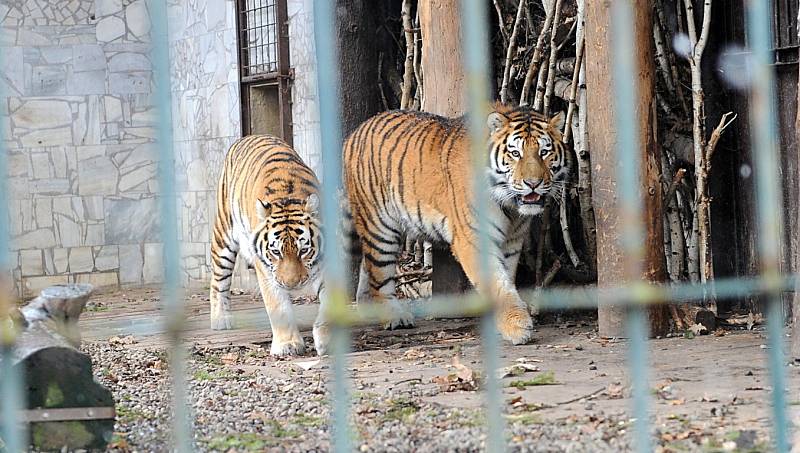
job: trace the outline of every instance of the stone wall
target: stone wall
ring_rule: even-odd
[[[177,174],[176,183],[179,194],[179,237],[182,251],[184,284],[208,284],[210,257],[210,236],[214,218],[216,185],[224,156],[228,148],[241,134],[235,23],[235,2],[231,0],[168,0],[168,11],[170,30],[170,48],[173,114],[173,127]]]
[[[154,111],[148,95],[151,91],[151,67],[147,56],[150,27],[145,0],[85,0],[57,1],[7,0],[0,5],[3,57],[0,79],[5,97],[0,105],[9,157],[10,223],[15,278],[20,295],[36,293],[43,286],[66,281],[90,282],[99,285],[156,282],[160,272],[143,272],[159,263],[155,165],[153,161]]]
[[[321,148],[319,134],[319,120],[315,47],[313,28],[313,0],[287,0],[287,9],[289,21],[289,31],[290,63],[294,71],[292,93],[293,145],[307,164],[320,176],[321,168]]]
[[[0,117],[9,154],[10,222],[13,270],[19,296],[28,296],[53,283],[77,281],[103,286],[159,283],[162,275],[156,174],[155,111],[151,97],[150,26],[146,0],[6,0],[0,4],[0,43],[3,51],[0,82],[5,97],[0,103]],[[168,0],[174,140],[178,209],[184,285],[206,285],[209,274],[209,242],[215,208],[215,188],[224,153],[241,132],[234,7],[234,0]],[[291,65],[294,69],[293,100],[294,144],[300,154],[315,170],[320,170],[319,135],[311,0],[289,0]],[[253,288],[256,283],[250,271],[239,271],[234,286]]]

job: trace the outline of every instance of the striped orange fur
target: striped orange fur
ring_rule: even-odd
[[[448,243],[472,283],[498,303],[498,328],[505,338],[517,344],[529,341],[533,322],[527,307],[517,293],[514,280],[524,238],[528,234],[531,217],[541,213],[546,196],[559,196],[568,172],[567,161],[560,131],[563,115],[548,119],[526,108],[512,108],[497,104],[487,119],[491,135],[486,150],[485,189],[492,199],[484,215],[488,215],[490,287],[479,285],[478,224],[473,202],[471,160],[467,131],[463,120],[410,111],[392,111],[379,114],[360,125],[345,141],[343,152],[343,176],[356,234],[360,240],[363,255],[359,294],[368,291],[371,299],[391,302],[394,315],[390,323],[391,328],[413,324],[413,316],[394,300],[396,258],[404,234],[427,237],[434,241]]]
[[[320,268],[322,247],[318,211],[318,182],[316,176],[291,147],[278,138],[264,135],[255,135],[242,138],[233,144],[226,155],[217,193],[217,214],[213,229],[211,249],[212,273],[210,288],[211,329],[229,329],[233,327],[230,311],[230,287],[236,257],[241,254],[248,264],[255,268],[262,296],[272,327],[272,354],[280,356],[303,353],[305,345],[294,320],[291,303],[292,297],[303,296],[315,297],[319,295],[322,285]]]

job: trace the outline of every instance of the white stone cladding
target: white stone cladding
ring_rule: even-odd
[[[7,0],[0,4],[0,45],[2,49],[0,117],[7,151],[12,264],[18,297],[29,297],[50,284],[79,281],[100,285],[135,285],[159,283],[162,277],[155,134],[156,116],[152,94],[152,69],[149,56],[151,28],[147,0]],[[215,206],[216,182],[225,151],[241,134],[234,0],[168,0],[173,128],[183,285],[207,286],[209,275],[209,245]],[[288,0],[291,62],[295,76],[292,92],[294,141],[300,155],[319,172],[319,136],[311,0]],[[255,288],[255,280],[247,270],[239,272],[234,286]]]

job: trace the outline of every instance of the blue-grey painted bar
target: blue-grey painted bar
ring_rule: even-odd
[[[783,221],[782,216],[783,205],[778,175],[780,158],[777,148],[777,121],[772,61],[771,2],[763,0],[747,0],[748,35],[752,53],[752,84],[750,108],[753,154],[755,161],[759,239],[758,245],[762,277],[767,280],[779,278],[780,254]],[[788,431],[786,411],[783,351],[783,336],[784,316],[780,294],[775,290],[768,295],[768,327],[769,342],[768,357],[773,389],[772,394],[775,452],[788,452]]]
[[[0,411],[0,438],[5,445],[6,451],[14,452],[24,450],[23,446],[26,435],[23,428],[17,424],[16,411],[24,406],[23,395],[22,378],[17,368],[12,368],[11,356],[15,333],[6,322],[2,322],[2,318],[11,307],[13,302],[10,287],[0,286],[0,344],[0,361],[3,365],[0,369],[0,397],[2,401],[2,411]],[[11,268],[9,257],[9,221],[7,183],[7,151],[4,138],[5,131],[0,121],[0,272],[4,276],[11,276]],[[0,84],[0,102],[7,102],[6,93],[1,89],[4,85]],[[0,68],[4,67],[3,60],[5,49],[0,46]]]
[[[322,157],[321,206],[323,225],[326,291],[330,299],[331,311],[337,314],[331,326],[330,348],[333,354],[332,411],[332,438],[333,450],[339,452],[350,452],[349,407],[349,396],[346,369],[346,354],[349,348],[349,332],[338,320],[338,314],[346,310],[345,261],[337,234],[340,212],[338,199],[341,185],[341,148],[342,138],[339,109],[339,71],[337,63],[336,35],[334,26],[336,2],[329,0],[314,0],[314,24],[319,98]]]
[[[166,329],[170,339],[170,363],[172,383],[173,429],[172,437],[173,449],[179,452],[193,452],[186,391],[186,356],[181,340],[181,331],[184,317],[184,302],[180,292],[179,276],[180,270],[180,254],[177,230],[177,198],[175,184],[175,173],[172,122],[169,48],[166,0],[149,0],[152,25],[152,39],[151,58],[153,67],[154,89],[154,96],[158,118],[157,133],[159,200],[161,232],[161,238],[163,245],[163,281],[161,300],[165,310]]]
[[[488,245],[487,183],[486,179],[487,151],[487,131],[488,102],[490,94],[489,83],[489,67],[490,55],[487,11],[488,5],[485,0],[461,0],[461,30],[463,30],[463,47],[468,109],[467,118],[471,147],[473,180],[472,184],[474,208],[477,215],[479,238],[479,277],[482,287],[487,289],[491,287]],[[485,398],[488,433],[485,451],[500,452],[506,450],[503,436],[502,395],[495,370],[499,369],[499,342],[494,313],[491,309],[485,313],[481,322],[481,334],[483,361],[486,378]],[[485,298],[479,301],[486,305]]]
[[[639,71],[634,60],[636,40],[634,28],[633,6],[630,0],[615,0],[611,7],[612,53],[614,88],[614,114],[617,135],[616,176],[618,187],[619,211],[622,229],[619,234],[625,258],[625,273],[627,281],[632,283],[640,280],[644,238],[641,197],[640,154],[643,145],[636,139],[639,135],[635,106],[638,89],[635,76]],[[628,350],[632,395],[635,450],[641,452],[648,452],[652,450],[650,441],[648,411],[647,339],[646,308],[640,305],[634,305],[627,310],[626,329],[631,341]]]

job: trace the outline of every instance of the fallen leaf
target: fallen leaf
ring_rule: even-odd
[[[707,329],[704,325],[699,323],[695,323],[689,327],[689,330],[695,335],[700,335],[704,333],[707,333]]]
[[[403,360],[415,360],[426,357],[426,353],[417,347],[413,347],[407,350],[406,350],[402,357]]]
[[[220,359],[223,364],[228,365],[233,365],[237,363],[239,358],[239,356],[238,352],[233,352],[221,355]]]
[[[313,368],[319,364],[321,362],[320,359],[319,359],[308,361],[298,361],[293,363],[298,366],[304,370],[307,371]]]
[[[667,404],[670,405],[682,405],[685,403],[685,399],[681,399],[683,398],[679,399],[673,399],[668,401]]]
[[[502,368],[498,371],[497,375],[499,379],[502,379],[509,376],[518,376],[523,374],[529,371],[539,371],[539,367],[535,365],[528,363],[519,363]]]
[[[606,388],[605,392],[609,399],[619,399],[623,398],[623,394],[624,388],[620,383],[612,383]]]
[[[114,344],[127,345],[136,344],[137,340],[131,335],[128,335],[123,337],[117,336],[112,337],[108,340],[110,344]]]

